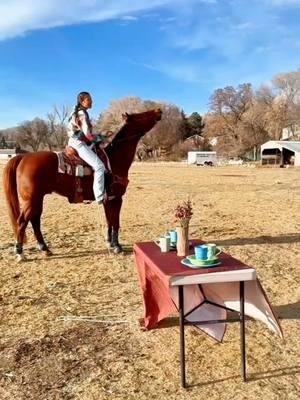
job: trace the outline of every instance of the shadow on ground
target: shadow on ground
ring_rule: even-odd
[[[296,243],[300,242],[300,233],[292,233],[290,234],[286,234],[275,236],[268,235],[264,235],[256,237],[242,238],[232,238],[221,240],[216,240],[213,242],[220,246],[225,246],[244,245],[267,244],[277,244]]]

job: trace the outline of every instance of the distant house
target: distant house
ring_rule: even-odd
[[[204,140],[205,139],[201,136],[197,134],[196,134],[187,138],[184,142],[189,144],[189,146],[190,148],[199,149],[202,147]]]
[[[15,148],[13,149],[0,149],[0,161],[4,160],[5,161],[6,161],[15,156],[18,154],[28,153],[27,152],[27,151],[21,149],[17,149]]]
[[[300,141],[268,141],[261,146],[261,162],[263,166],[267,164],[272,165],[276,165],[280,166],[289,165],[300,166]]]

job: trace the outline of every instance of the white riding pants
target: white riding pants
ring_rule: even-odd
[[[70,146],[76,150],[80,158],[81,158],[92,167],[94,171],[94,175],[93,190],[96,201],[103,200],[104,190],[104,177],[105,167],[103,163],[92,149],[83,142],[82,142],[77,139],[70,138],[68,144]]]

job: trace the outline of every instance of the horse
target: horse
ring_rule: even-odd
[[[41,220],[44,196],[53,192],[68,198],[70,202],[74,202],[74,195],[79,178],[81,183],[82,200],[95,200],[92,189],[93,175],[80,178],[58,172],[58,155],[51,151],[40,151],[17,155],[9,161],[4,169],[3,176],[4,190],[10,219],[16,240],[15,251],[18,261],[25,260],[23,245],[26,241],[25,231],[29,222],[31,223],[38,246],[45,256],[51,256],[52,254],[43,237],[41,230]],[[128,172],[134,158],[138,142],[142,136],[152,129],[161,118],[162,112],[160,108],[139,113],[131,114],[126,113],[122,115],[125,122],[110,144],[104,149],[109,161],[111,173],[107,174],[106,185],[108,195],[106,200],[103,204],[107,223],[107,232],[106,239],[108,247],[112,248],[115,253],[119,253],[123,251],[122,247],[119,242],[120,214],[122,205],[122,197],[125,193],[128,181]],[[19,197],[23,206],[20,208]]]

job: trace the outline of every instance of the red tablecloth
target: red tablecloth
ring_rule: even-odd
[[[142,323],[145,329],[151,329],[160,321],[178,309],[178,288],[170,286],[170,280],[175,276],[185,276],[212,273],[234,270],[250,269],[250,267],[238,260],[225,253],[220,254],[221,265],[213,268],[190,269],[180,263],[183,257],[178,257],[175,250],[163,254],[154,242],[142,242],[134,244],[134,252],[137,268],[139,281],[144,303],[144,316]],[[218,304],[226,306],[240,312],[239,282],[231,282],[207,283],[199,285],[184,285],[184,310],[186,314],[206,298]],[[282,337],[282,331],[260,282],[257,280],[245,281],[245,314],[262,321],[273,331]],[[189,321],[204,321],[227,318],[227,310],[208,304],[204,304],[188,316]],[[226,327],[225,322],[216,324],[198,325],[201,329],[220,342],[223,338]],[[199,241],[193,241],[193,245],[204,242]]]

